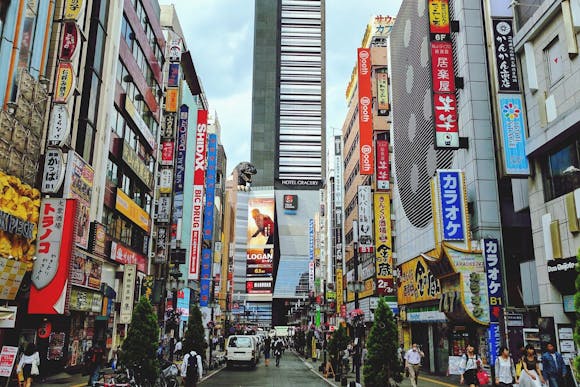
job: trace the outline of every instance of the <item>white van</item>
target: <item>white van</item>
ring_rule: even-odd
[[[248,335],[233,335],[228,338],[226,345],[226,364],[228,368],[236,364],[247,365],[255,368],[259,354],[256,337]]]

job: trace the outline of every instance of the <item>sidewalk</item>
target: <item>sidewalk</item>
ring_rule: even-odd
[[[418,386],[432,386],[436,387],[438,386],[451,387],[462,386],[459,382],[459,376],[444,376],[427,374],[423,373],[419,378]],[[312,362],[312,359],[305,359],[295,352],[293,353],[300,358],[310,370],[318,375],[322,379],[327,382],[330,386],[341,387],[340,381],[336,382],[334,378],[325,378],[323,374],[318,369],[322,361]],[[354,381],[356,376],[354,372],[349,372],[347,375],[347,385],[352,381]],[[410,387],[411,385],[409,378],[403,378],[403,381],[399,385],[402,387]],[[363,371],[361,366],[361,380],[363,377]]]

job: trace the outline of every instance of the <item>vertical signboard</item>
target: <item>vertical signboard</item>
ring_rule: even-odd
[[[343,273],[342,268],[337,268],[336,271],[336,311],[340,311],[343,304]]]
[[[132,264],[126,264],[124,267],[123,284],[123,288],[122,299],[120,309],[120,324],[129,324],[131,323],[133,307],[135,287],[136,273],[136,265]]]
[[[370,49],[366,48],[357,48],[358,60],[358,105],[359,127],[359,170],[361,175],[372,175],[374,171],[373,130],[372,121],[372,97],[371,74],[371,66]]]
[[[54,85],[53,102],[56,103],[67,103],[75,87],[76,81],[76,77],[74,73],[73,65],[68,62],[60,62],[58,68],[56,78]]]
[[[174,159],[173,161],[174,155],[174,142],[172,141],[165,141],[167,142],[162,142],[161,147],[161,156],[160,165],[169,166],[173,165]]]
[[[343,183],[343,172],[342,147],[342,140],[341,136],[335,136],[334,138],[335,150],[334,154],[335,158],[334,168],[335,184],[335,206],[341,208],[343,199],[342,195]]]
[[[207,122],[208,110],[198,110],[197,117],[197,123],[195,148],[193,199],[191,237],[191,241],[189,262],[188,279],[193,280],[199,279],[199,259],[202,236],[202,222],[203,200],[205,180],[206,152]]]
[[[55,193],[59,191],[63,182],[65,174],[65,164],[62,152],[59,148],[47,148],[45,155],[45,159],[44,166],[41,189],[41,192],[46,193]]]
[[[187,137],[188,123],[189,107],[185,104],[180,107],[178,124],[176,160],[175,165],[175,180],[174,182],[175,186],[174,190],[176,194],[183,193],[184,187],[185,165]]]
[[[503,156],[504,168],[507,175],[529,175],[530,171],[529,164],[525,149],[526,141],[526,131],[523,110],[523,103],[521,94],[498,94],[501,119],[501,131],[503,143]]]
[[[374,250],[372,234],[372,200],[371,187],[363,185],[358,187],[358,201],[359,241],[359,245],[358,249],[360,253],[372,253]]]
[[[376,70],[376,84],[377,94],[378,112],[378,116],[388,116],[390,108],[389,94],[388,83],[388,70],[385,66],[385,68],[380,68]]]
[[[309,230],[309,275],[309,291],[313,291],[314,289],[315,278],[315,274],[314,247],[314,219],[309,219],[308,232]]]
[[[451,93],[455,91],[455,79],[453,66],[452,45],[450,42],[432,42],[431,45],[432,70],[433,88],[433,93]]]
[[[430,39],[434,41],[450,40],[450,26],[449,7],[448,0],[429,0],[429,9]]]
[[[274,261],[274,239],[275,225],[274,221],[275,203],[273,192],[270,190],[267,197],[256,197],[254,192],[248,201],[248,223],[247,238],[246,287],[247,293],[271,293],[272,289],[273,259]]]
[[[396,289],[394,285],[393,270],[392,247],[391,239],[392,235],[390,213],[390,197],[388,193],[375,193],[374,198],[375,241],[376,253],[376,284],[377,294],[381,296],[396,296]]]
[[[207,163],[206,186],[206,195],[203,222],[203,232],[204,248],[202,249],[201,270],[200,299],[200,306],[208,306],[210,296],[212,255],[211,243],[213,238],[214,216],[214,204],[216,176],[217,160],[217,134],[208,134],[208,141]]]
[[[463,172],[457,170],[437,170],[437,191],[438,203],[440,211],[441,223],[443,240],[460,241],[466,239],[467,235],[466,208],[466,203]]]
[[[68,154],[67,169],[64,184],[64,198],[77,199],[77,212],[75,218],[77,222],[75,240],[76,245],[86,250],[88,246],[90,227],[90,209],[94,176],[94,169],[87,163],[75,152],[71,150]]]
[[[389,190],[390,186],[390,179],[389,156],[389,142],[384,140],[377,140],[376,145],[377,152],[376,173],[376,187],[378,191],[384,191]]]
[[[30,291],[29,314],[64,314],[66,301],[71,256],[74,237],[76,201],[71,199],[47,198],[41,201],[39,223],[37,237],[36,259],[34,263],[31,277],[32,285]]]
[[[490,322],[494,323],[498,323],[502,309],[504,305],[503,296],[502,275],[500,258],[499,243],[497,239],[490,238],[483,240],[483,249],[488,289],[488,293],[490,313]]]
[[[496,63],[496,68],[498,80],[498,88],[499,92],[516,92],[520,91],[519,81],[517,69],[517,63],[513,40],[513,27],[511,19],[493,19],[492,21],[495,59]]]

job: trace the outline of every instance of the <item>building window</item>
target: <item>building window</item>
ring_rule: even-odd
[[[564,77],[563,47],[557,36],[544,50],[544,56],[547,63],[546,67],[548,72],[549,85],[552,86]]]
[[[573,191],[577,188],[580,188],[580,136],[572,141],[566,141],[565,145],[549,153],[543,163],[544,189],[547,202],[548,201]]]
[[[107,164],[107,179],[115,186],[117,186],[118,180],[118,167],[112,160],[108,159]]]

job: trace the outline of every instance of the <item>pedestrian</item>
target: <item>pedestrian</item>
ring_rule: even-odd
[[[366,346],[367,345],[363,345],[361,356],[361,365],[363,368],[368,354],[368,350]]]
[[[174,337],[171,337],[169,341],[169,345],[168,358],[169,362],[173,362],[174,358],[175,349],[175,345],[176,341]]]
[[[553,343],[548,343],[546,346],[546,352],[543,353],[542,358],[543,373],[550,386],[548,387],[564,387],[567,374],[567,369],[562,356],[559,352],[557,352]]]
[[[28,343],[25,349],[23,354],[20,359],[17,368],[17,373],[22,372],[24,380],[24,387],[31,387],[34,377],[39,375],[40,357],[38,352],[34,343]]]
[[[198,382],[203,376],[203,369],[201,356],[197,354],[194,350],[189,351],[191,352],[186,353],[183,359],[181,370],[181,374],[185,387],[196,387]]]
[[[276,359],[276,367],[279,367],[282,354],[284,345],[282,339],[278,338],[275,343],[274,346],[274,355]]]
[[[511,387],[514,383],[517,384],[519,383],[518,377],[516,375],[516,371],[513,359],[510,356],[509,350],[506,346],[502,346],[499,351],[499,355],[496,359],[495,364],[495,384],[499,386],[506,387]]]
[[[462,373],[461,376],[460,383],[469,386],[479,386],[479,381],[477,377],[477,372],[481,364],[481,362],[475,350],[475,348],[472,344],[468,344],[466,348],[465,352],[462,357],[459,367]]]
[[[177,361],[181,360],[182,354],[182,341],[180,340],[179,339],[175,345],[174,353],[175,357],[176,362]]]
[[[534,346],[529,344],[525,347],[526,353],[522,360],[522,372],[519,379],[520,383],[520,387],[542,387],[543,384],[546,384],[540,369],[540,364],[537,358]]]
[[[405,360],[405,355],[406,353],[404,349],[404,345],[402,342],[399,347],[398,349],[397,347],[397,353],[402,365],[404,364]]]
[[[99,374],[103,363],[104,355],[104,350],[100,343],[96,343],[89,351],[90,355],[89,360],[89,378],[88,385],[93,386],[95,382],[99,380]]]
[[[271,336],[267,336],[264,341],[264,348],[265,366],[268,367],[269,365],[270,357],[272,341],[270,337]]]
[[[410,380],[413,387],[417,387],[417,383],[422,359],[424,354],[418,347],[418,346],[415,342],[409,351],[405,355],[405,366],[409,373]]]
[[[361,357],[360,344],[357,344],[353,347],[352,352],[352,357],[353,359],[352,364],[352,368],[351,372],[355,373],[357,367],[360,365]]]
[[[349,362],[350,354],[347,346],[342,352],[342,368],[344,371],[344,373],[348,373],[349,367]]]

